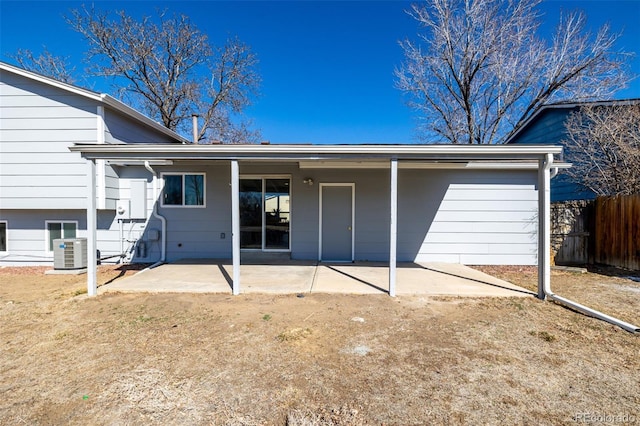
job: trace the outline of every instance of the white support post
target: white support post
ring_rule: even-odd
[[[538,241],[538,298],[544,300],[548,291],[550,294],[550,199],[550,167],[553,161],[553,154],[548,154],[545,159],[539,160],[538,175]]]
[[[397,190],[398,168],[398,162],[395,158],[391,159],[390,168],[390,242],[389,265],[389,294],[392,298],[396,296],[396,279],[397,247]]]
[[[96,198],[96,165],[94,160],[87,160],[87,205],[86,207],[87,221],[86,225],[87,229],[87,291],[89,296],[97,296],[97,229]]]
[[[106,161],[101,159],[99,160],[95,160],[97,173],[96,181],[97,193],[97,208],[101,210],[106,209]],[[97,121],[96,130],[96,142],[99,144],[105,144],[105,131],[104,106],[98,106],[96,117]]]
[[[239,169],[237,160],[231,160],[231,182],[232,214],[232,262],[233,266],[232,291],[233,295],[238,295],[240,292],[240,225],[239,202]]]

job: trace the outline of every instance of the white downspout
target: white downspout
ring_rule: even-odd
[[[145,269],[151,269],[156,267],[166,262],[166,228],[167,230],[166,222],[166,218],[161,215],[157,212],[158,198],[158,177],[156,172],[150,165],[149,161],[145,161],[145,167],[153,176],[153,196],[154,204],[152,212],[152,215],[156,218],[161,221],[161,257],[159,261]]]
[[[543,281],[543,295],[557,303],[561,304],[588,316],[594,317],[618,326],[629,332],[635,333],[640,332],[640,327],[634,325],[623,321],[565,298],[557,295],[551,290],[550,277],[546,277]],[[549,180],[556,176],[558,172],[558,167],[553,167],[553,154],[547,154],[544,164],[543,176],[550,172]],[[539,214],[546,214],[547,220],[549,217],[549,198],[547,198],[545,211]],[[538,255],[546,255],[550,257],[549,250],[550,244],[545,247],[546,253]],[[542,187],[548,191],[549,181]],[[546,227],[550,227],[550,221],[546,220]],[[547,228],[546,230],[539,230],[539,232],[550,232]],[[550,243],[548,237],[546,243]],[[548,262],[545,268],[549,268]],[[548,196],[543,193],[543,197]]]

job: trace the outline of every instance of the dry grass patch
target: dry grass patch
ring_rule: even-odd
[[[105,294],[94,298],[73,295],[84,284],[85,276],[46,276],[37,271],[30,274],[0,270],[0,340],[3,346],[0,362],[0,418],[3,424],[287,425],[570,424],[579,413],[640,416],[639,337],[604,322],[580,315],[553,303],[530,298],[437,298],[310,294],[304,298],[288,295]],[[639,294],[620,287],[638,288],[639,283],[615,276],[553,272],[553,289],[559,294],[638,324]],[[524,287],[535,290],[535,275],[527,268],[492,272]],[[99,282],[119,278],[118,268],[100,268]]]

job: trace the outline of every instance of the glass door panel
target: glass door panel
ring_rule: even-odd
[[[262,179],[241,179],[239,183],[239,200],[240,222],[240,247],[244,249],[262,249],[262,218],[263,214],[262,199]]]
[[[264,196],[265,214],[265,249],[272,249],[289,250],[290,210],[290,183],[289,179],[265,179],[265,192]]]

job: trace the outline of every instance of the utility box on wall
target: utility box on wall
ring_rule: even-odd
[[[147,180],[136,179],[131,181],[131,197],[130,206],[131,210],[130,217],[132,219],[147,219]]]
[[[116,205],[116,217],[119,219],[129,219],[131,218],[130,213],[130,201],[128,200],[117,200]]]

